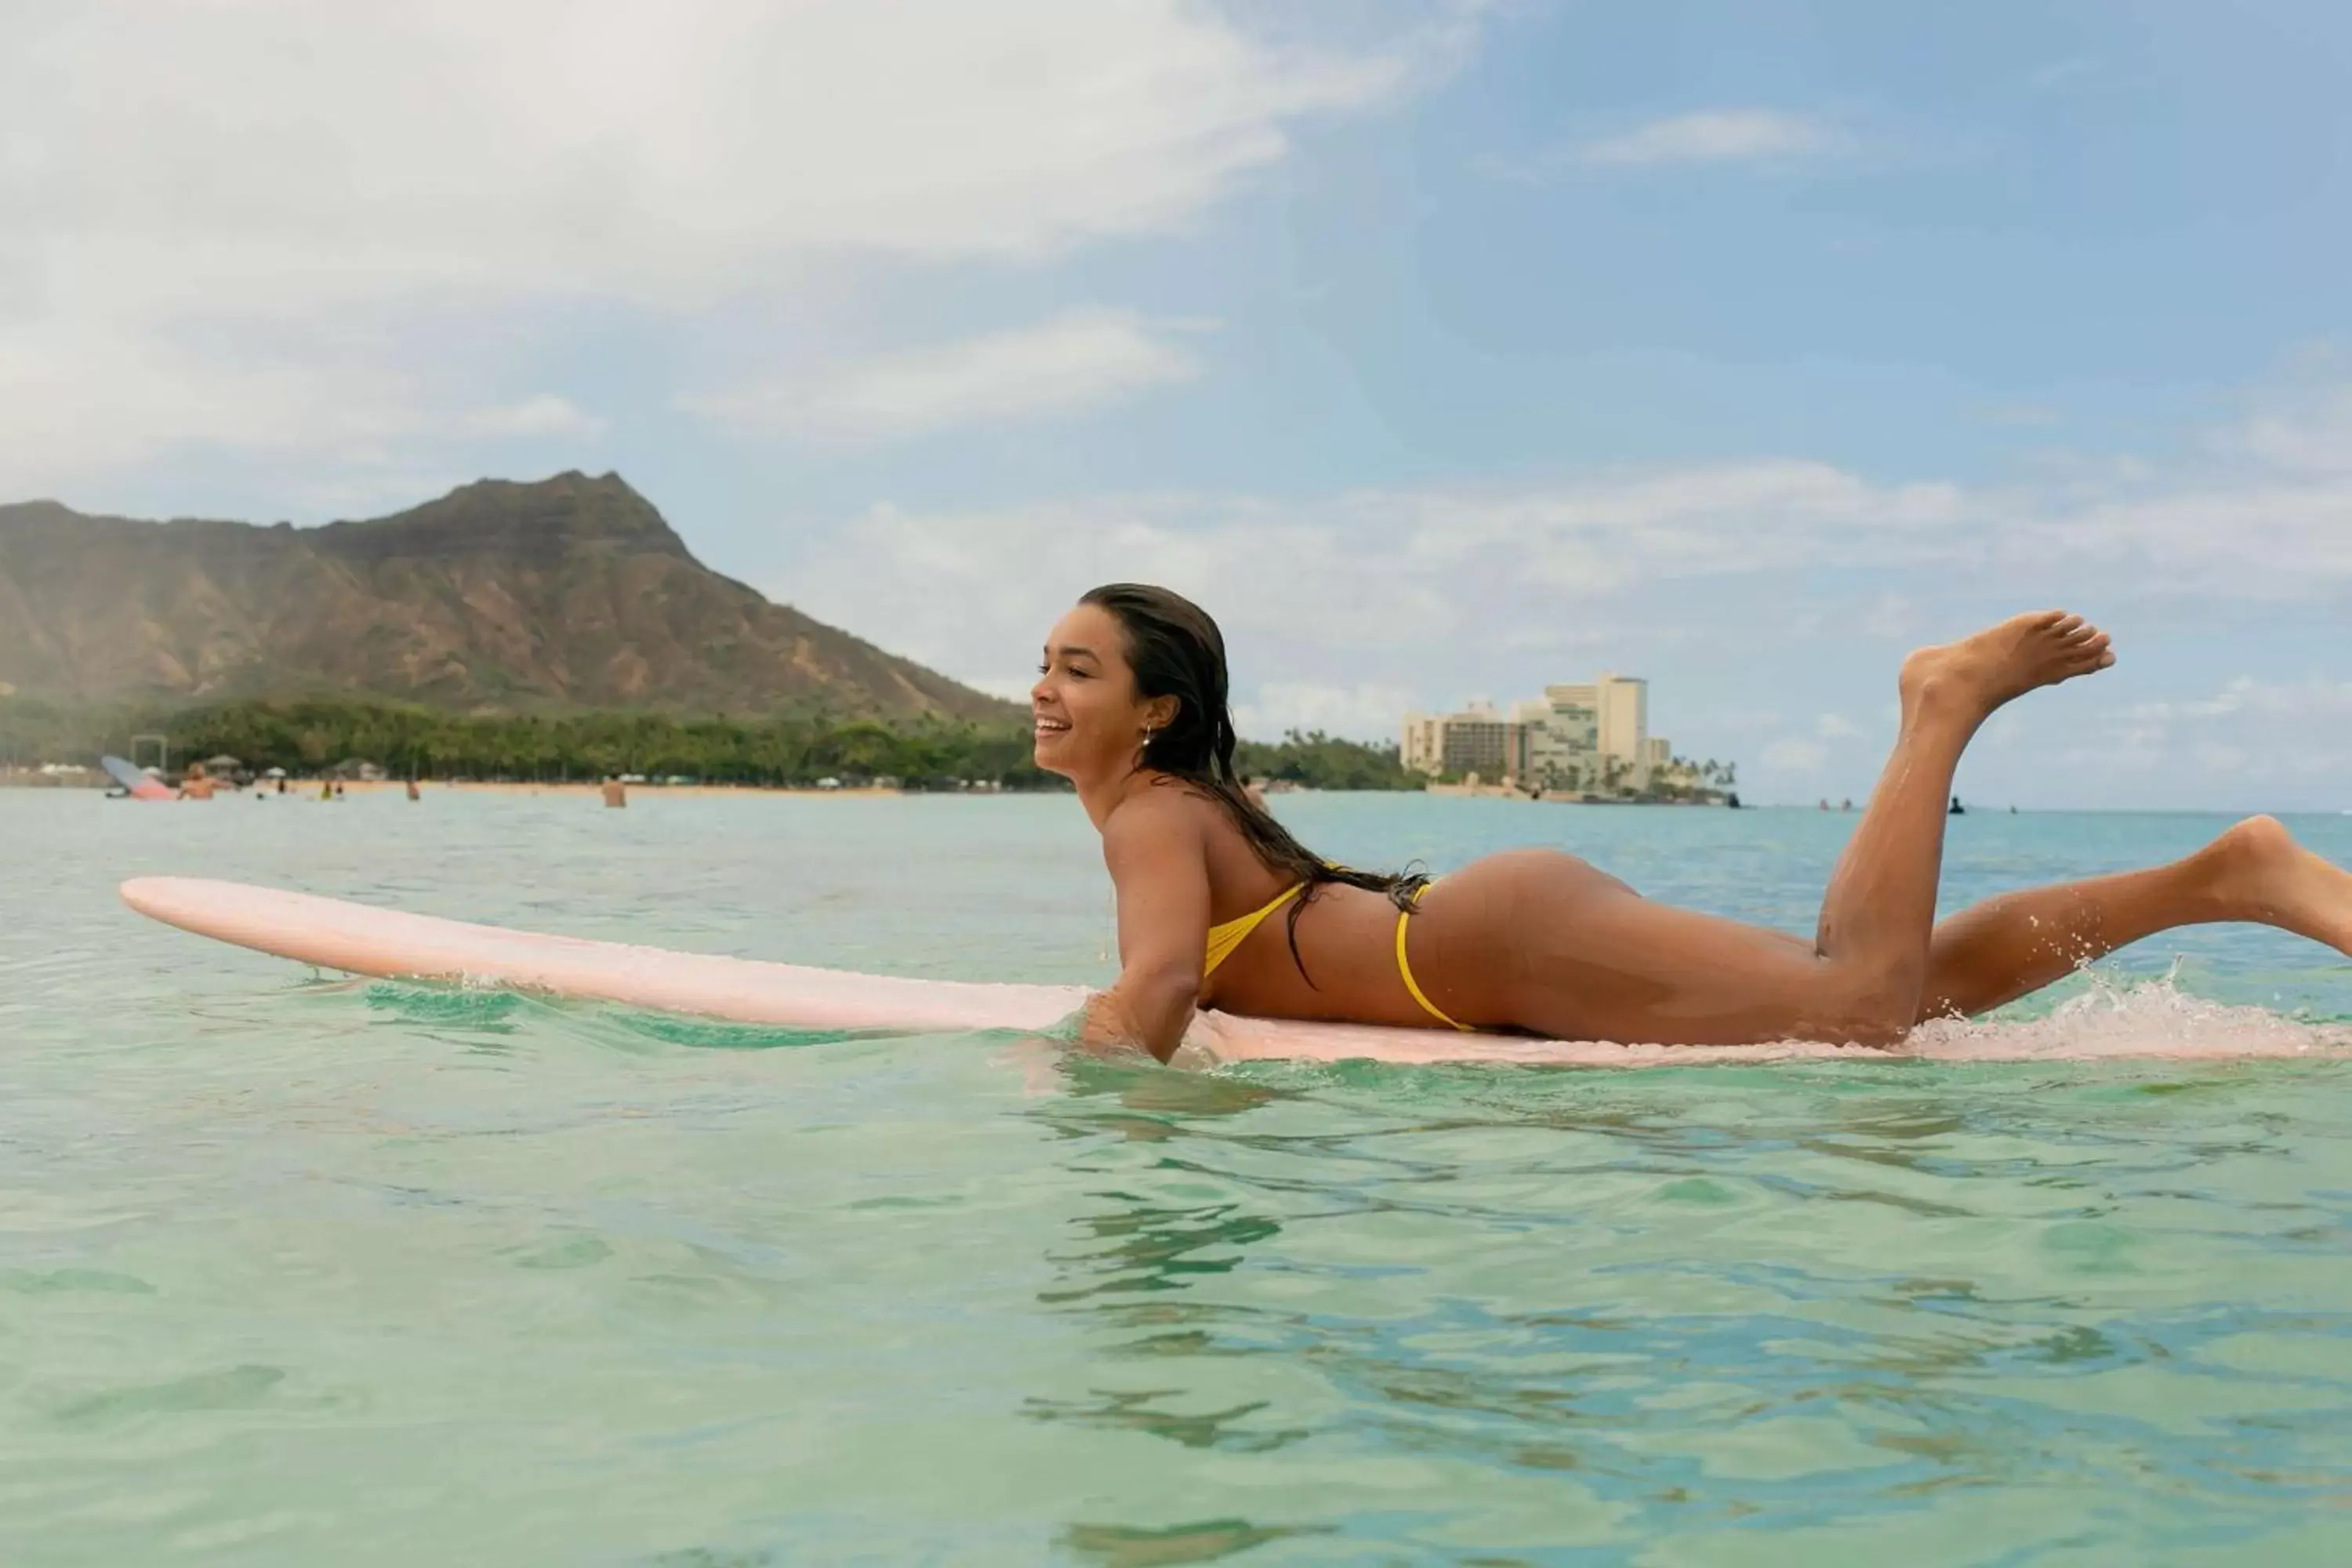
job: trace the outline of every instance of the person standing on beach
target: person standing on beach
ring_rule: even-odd
[[[601,791],[603,804],[605,808],[624,808],[627,804],[625,787],[617,775],[606,774],[603,782]]]
[[[411,802],[417,802],[421,798],[417,781],[412,776],[406,783],[405,790],[406,799]]]

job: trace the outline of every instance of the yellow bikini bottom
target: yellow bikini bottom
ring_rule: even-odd
[[[1396,926],[1395,952],[1399,973],[1411,995],[1426,1012],[1440,1022],[1463,1032],[1475,1032],[1471,1026],[1465,1025],[1451,1017],[1433,1004],[1414,979],[1407,956],[1407,923],[1429,885],[1425,883],[1413,892],[1410,906],[1400,910]]]
[[[1203,977],[1213,973],[1257,926],[1305,890],[1305,882],[1288,887],[1261,908],[1238,919],[1212,928],[1208,933],[1204,956]],[[1424,883],[1413,892],[1408,905],[1400,909],[1395,930],[1395,955],[1400,976],[1412,997],[1435,1020],[1463,1032],[1475,1032],[1472,1026],[1459,1023],[1434,1005],[1414,979],[1407,958],[1407,931],[1409,919],[1430,884]]]

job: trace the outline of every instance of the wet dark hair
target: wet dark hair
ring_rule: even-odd
[[[1212,799],[1224,810],[1254,853],[1268,868],[1306,886],[1287,911],[1287,932],[1293,959],[1306,973],[1298,951],[1295,926],[1305,907],[1325,885],[1339,884],[1382,893],[1404,910],[1430,879],[1424,873],[1384,874],[1333,866],[1307,849],[1268,813],[1244,795],[1233,763],[1238,739],[1229,711],[1229,678],[1222,633],[1209,614],[1173,591],[1147,584],[1114,584],[1091,589],[1079,602],[1103,609],[1118,621],[1126,638],[1126,656],[1140,698],[1175,697],[1175,716],[1150,736],[1142,751],[1143,765]]]

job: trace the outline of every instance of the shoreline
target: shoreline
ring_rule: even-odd
[[[895,787],[851,786],[825,789],[814,786],[703,784],[676,785],[646,784],[626,785],[629,795],[689,796],[787,795],[868,798],[949,793],[956,795],[1008,795],[1054,792],[988,791],[909,792]],[[601,796],[601,782],[451,781],[417,780],[420,794],[461,793]],[[118,787],[103,774],[87,777],[61,777],[18,771],[0,773],[0,788],[99,792]],[[405,780],[342,781],[346,795],[402,792],[407,781]],[[317,799],[323,780],[315,776],[307,779],[289,778],[285,799]],[[276,795],[273,780],[243,787],[221,786],[215,799],[234,798],[250,795]]]

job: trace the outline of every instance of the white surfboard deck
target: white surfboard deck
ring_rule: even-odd
[[[526,931],[390,910],[333,899],[221,880],[150,876],[123,882],[121,896],[138,912],[194,933],[330,970],[382,978],[504,988],[741,1023],[800,1029],[919,1033],[1045,1029],[1068,1017],[1088,994],[1085,987],[898,978]],[[1177,1058],[1178,1066],[1272,1059],[1621,1067],[1776,1061],[1802,1058],[1987,1060],[2080,1058],[2198,1058],[2308,1055],[2328,1044],[2308,1027],[2256,1010],[2198,1005],[2212,1016],[2183,1033],[2140,1025],[2122,1036],[2091,1027],[2071,1037],[2046,1020],[2008,1026],[1930,1025],[1893,1052],[1800,1041],[1742,1047],[1683,1047],[1546,1040],[1509,1036],[1257,1018],[1208,1012],[1196,1018]]]

